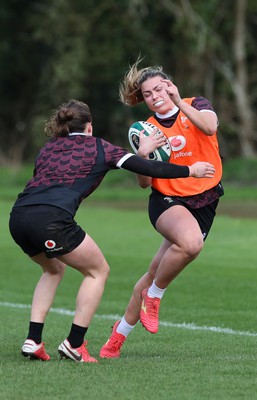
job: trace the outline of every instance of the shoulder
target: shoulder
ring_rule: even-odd
[[[121,146],[114,144],[102,138],[98,138],[99,141],[104,149],[106,149],[107,153],[109,151],[113,151],[124,150]]]
[[[210,101],[207,99],[201,96],[196,96],[198,97],[193,97],[192,100],[191,105],[199,111],[205,110],[214,111],[214,109]]]

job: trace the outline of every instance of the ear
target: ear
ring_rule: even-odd
[[[93,133],[93,129],[92,122],[87,122],[85,127],[85,131],[87,134],[91,134]]]

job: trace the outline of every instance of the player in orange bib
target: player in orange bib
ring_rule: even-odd
[[[202,249],[213,222],[220,196],[224,193],[221,183],[222,171],[222,166],[217,137],[218,118],[210,102],[203,97],[181,98],[177,87],[163,70],[161,66],[150,67],[138,69],[139,59],[127,72],[120,87],[120,99],[125,105],[132,106],[144,102],[153,115],[147,120],[156,126],[167,136],[172,148],[172,152],[169,162],[180,165],[184,165],[198,161],[208,161],[216,167],[214,177],[210,179],[204,178],[200,180],[194,178],[184,179],[160,179],[137,175],[139,185],[143,188],[151,187],[151,193],[149,199],[149,217],[154,227],[162,236],[163,240],[147,271],[135,285],[131,298],[122,319],[114,324],[110,338],[100,351],[100,357],[105,358],[116,358],[120,356],[121,348],[127,337],[139,320],[148,332],[154,333],[158,332],[158,315],[161,300],[167,288],[180,272],[198,256]],[[147,159],[149,154],[161,145],[154,133],[146,137],[141,132],[138,155]]]

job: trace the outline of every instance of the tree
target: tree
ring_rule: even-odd
[[[254,132],[254,115],[253,111],[255,99],[251,98],[249,82],[251,79],[249,67],[249,59],[251,55],[252,39],[248,33],[249,19],[253,7],[257,8],[247,0],[241,0],[222,2],[215,0],[209,1],[207,6],[203,2],[199,1],[193,3],[188,0],[181,0],[179,5],[167,0],[161,0],[163,7],[170,12],[176,15],[178,21],[184,20],[183,26],[187,27],[186,37],[191,36],[191,41],[195,40],[196,45],[190,48],[195,50],[194,55],[198,65],[205,64],[205,70],[209,72],[197,75],[205,81],[206,97],[214,97],[214,87],[217,82],[222,91],[218,97],[222,97],[221,102],[224,108],[220,110],[221,120],[230,125],[236,138],[239,151],[235,152],[243,157],[256,157],[256,138]],[[215,71],[227,81],[229,87],[227,88],[221,83],[215,75]],[[231,108],[231,93],[234,97]],[[231,15],[227,21],[224,16]]]
[[[160,0],[156,3],[149,0],[99,0],[96,7],[95,0],[18,0],[2,0],[0,6],[0,31],[1,35],[0,52],[0,94],[1,98],[0,119],[0,163],[19,163],[33,159],[37,150],[45,140],[43,132],[44,122],[50,114],[52,109],[71,98],[77,98],[88,103],[92,110],[95,134],[128,147],[127,130],[131,122],[148,117],[148,111],[143,104],[133,108],[123,106],[118,99],[119,82],[129,66],[141,55],[143,59],[142,66],[163,65],[164,69],[173,76],[182,96],[203,95],[212,101],[220,121],[219,135],[223,152],[226,157],[236,156],[253,157],[256,151],[256,141],[253,129],[256,121],[253,110],[257,102],[256,89],[256,58],[255,39],[257,3],[253,0],[210,0],[206,1],[200,0]]]

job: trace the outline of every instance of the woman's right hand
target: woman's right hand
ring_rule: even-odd
[[[215,167],[211,164],[208,162],[197,162],[189,166],[189,175],[190,177],[201,178],[211,178],[214,176],[215,172]]]

